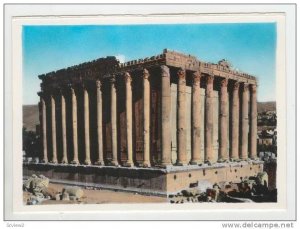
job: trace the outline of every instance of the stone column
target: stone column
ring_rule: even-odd
[[[94,163],[97,165],[104,165],[103,152],[103,146],[102,121],[102,99],[101,84],[100,80],[97,80],[96,83],[96,87],[97,105],[97,133],[98,151],[98,158],[96,162]]]
[[[143,74],[143,122],[143,131],[144,143],[144,150],[143,167],[151,167],[150,160],[150,90],[149,73],[147,69],[144,69]]]
[[[251,86],[251,118],[250,116],[251,121],[251,125],[250,146],[250,158],[252,159],[256,159],[257,157],[257,101],[256,86],[257,85],[253,84]]]
[[[131,87],[132,80],[131,76],[127,71],[125,74],[125,78],[126,98],[126,126],[127,130],[126,132],[127,142],[126,140],[127,146],[127,162],[123,165],[127,167],[131,167],[133,166],[132,153],[133,155],[132,136],[132,85]]]
[[[248,142],[249,124],[249,119],[248,115],[249,109],[249,93],[248,89],[249,85],[246,83],[244,83],[242,87],[242,112],[241,116],[242,120],[241,124],[242,124],[241,128],[242,132],[241,137],[241,154],[240,158],[243,160],[247,159],[248,157]]]
[[[50,95],[51,107],[51,120],[52,138],[52,158],[51,163],[57,163],[57,155],[56,132],[56,113],[55,102],[54,95]]]
[[[239,82],[235,82],[233,88],[232,95],[231,114],[232,115],[231,120],[231,145],[231,160],[238,160],[239,158],[239,86],[240,86]]]
[[[116,88],[116,82],[115,77],[114,75],[111,79],[111,119],[112,137],[112,159],[111,164],[116,166],[118,165],[118,161],[117,144],[117,113]]]
[[[165,167],[171,165],[171,115],[171,95],[170,78],[170,74],[169,69],[167,66],[163,65],[161,67],[161,124],[162,122],[161,131],[161,137],[162,142],[161,146],[162,154],[162,159],[161,166]]]
[[[85,159],[84,163],[85,165],[89,165],[91,164],[90,155],[90,142],[89,125],[89,97],[86,85],[84,85],[83,90],[84,102],[84,126],[85,144]]]
[[[201,157],[201,101],[200,86],[200,82],[201,76],[199,72],[195,72],[193,75],[192,99],[192,156],[190,164],[195,164],[193,165],[199,164],[202,162]]]
[[[214,160],[213,149],[213,86],[214,76],[210,75],[207,76],[206,89],[205,108],[205,156],[205,160],[206,162],[210,163]]]
[[[78,153],[78,137],[77,114],[77,100],[74,88],[71,88],[72,106],[72,121],[73,143],[73,159],[71,162],[71,164],[79,164]]]
[[[45,99],[43,94],[40,94],[41,112],[42,119],[41,120],[41,124],[40,124],[42,128],[40,129],[42,129],[41,133],[42,137],[43,157],[42,161],[43,163],[47,163],[48,162],[47,147],[47,134],[46,117],[46,108]]]
[[[66,109],[65,94],[64,96],[63,91],[61,91],[61,110],[62,128],[62,134],[63,152],[63,157],[61,163],[65,164],[68,163],[67,152],[67,147],[66,124]]]
[[[185,94],[186,90],[186,77],[184,69],[180,69],[177,74],[178,78],[177,93],[177,139],[178,143],[177,148],[177,160],[176,165],[186,165],[187,163],[186,141],[187,136],[186,135],[186,98]]]
[[[220,138],[219,157],[219,162],[227,161],[229,157],[228,152],[228,90],[227,92],[228,79],[224,78],[221,82],[220,97],[219,96],[220,102]]]

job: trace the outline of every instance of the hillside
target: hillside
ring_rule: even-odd
[[[35,131],[36,129],[36,125],[39,124],[39,116],[38,105],[23,105],[23,127],[25,127],[27,131]]]
[[[257,106],[258,112],[259,113],[266,111],[276,111],[276,103],[275,101],[271,101],[269,102],[258,102]]]

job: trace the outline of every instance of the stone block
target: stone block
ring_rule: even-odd
[[[83,191],[80,187],[75,187],[67,186],[63,188],[63,193],[68,193],[70,197],[71,196],[74,196],[79,199],[82,197],[83,197],[84,192]]]

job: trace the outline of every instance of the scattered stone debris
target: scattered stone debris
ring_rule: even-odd
[[[46,200],[67,201],[78,201],[82,198],[84,194],[83,190],[79,187],[75,187],[67,186],[63,188],[61,192],[57,192],[55,189],[48,187],[49,185],[49,179],[43,175],[38,176],[34,174],[26,180],[24,181],[23,186],[23,190],[28,192],[31,194],[30,195],[26,202],[27,205],[34,205],[39,204],[44,201]]]
[[[262,172],[255,177],[249,177],[240,180],[242,181],[238,183],[226,182],[216,183],[212,185],[208,182],[204,181],[205,182],[199,181],[197,187],[195,187],[183,190],[181,192],[169,194],[168,196],[170,203],[176,203],[215,202],[247,203],[254,202],[277,202],[277,190],[268,190],[268,176],[266,172]]]
[[[82,198],[84,194],[83,190],[79,187],[75,187],[67,186],[65,188],[64,186],[62,193],[65,194],[63,193],[68,193],[69,196],[73,196],[77,198],[78,199]]]
[[[45,190],[47,190],[49,183],[49,179],[43,175],[40,175],[38,176],[34,174],[32,176],[25,181],[24,180],[23,186],[23,190],[26,191],[27,191],[32,194],[31,195],[27,201],[28,206],[29,205],[33,205],[38,204],[45,200],[49,198],[48,195],[44,195],[48,192]]]

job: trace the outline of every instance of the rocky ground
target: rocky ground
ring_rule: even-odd
[[[40,204],[44,205],[53,204],[93,204],[114,203],[158,203],[167,202],[166,198],[154,196],[149,196],[131,193],[111,191],[109,190],[100,190],[86,189],[82,189],[84,194],[81,198],[72,200],[63,200],[49,199],[43,200]],[[60,184],[49,183],[48,190],[52,190],[52,192],[57,193],[61,192],[65,186]],[[23,200],[24,204],[28,204],[28,201],[32,195],[31,191],[23,191]]]
[[[269,190],[268,187],[268,176],[266,172],[262,172],[255,177],[250,177],[238,183],[227,182],[223,182],[218,184],[213,184],[208,183],[199,185],[196,187],[184,190],[175,194],[168,195],[169,202],[173,204],[180,204],[190,202],[211,202],[234,203],[240,203],[263,202],[277,202],[277,189]]]
[[[42,175],[38,176],[34,175],[23,182],[23,201],[25,205],[48,204],[92,204],[115,203],[159,203],[168,202],[172,204],[179,204],[191,202],[197,203],[206,202],[224,202],[233,203],[266,202],[277,202],[277,193],[276,189],[272,190],[268,190],[268,176],[266,172],[262,172],[255,177],[251,177],[238,183],[231,183],[225,182],[217,184],[212,184],[202,181],[195,187],[183,190],[175,194],[171,194],[166,198],[162,197],[141,195],[136,193],[123,192],[119,191],[103,190],[98,188],[88,187],[67,186],[60,184],[51,183],[49,179]]]

